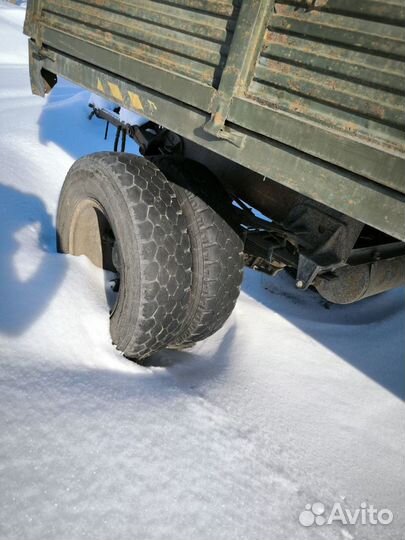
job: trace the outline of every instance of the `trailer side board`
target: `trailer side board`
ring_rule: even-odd
[[[405,8],[402,0],[198,0],[144,0],[136,4],[120,0],[31,0],[28,5],[25,32],[31,37],[30,48],[31,77],[34,93],[43,94],[46,88],[42,69],[65,77],[86,88],[140,113],[173,131],[286,186],[405,241],[405,170],[404,147],[405,117]]]

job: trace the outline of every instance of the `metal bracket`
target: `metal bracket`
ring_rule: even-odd
[[[242,3],[238,17],[235,33],[232,40],[228,56],[212,106],[212,116],[202,129],[217,138],[226,140],[242,149],[247,136],[226,126],[225,123],[228,117],[233,97],[244,93],[249,84],[259,56],[268,20],[274,5],[274,0],[249,0]]]
[[[33,59],[37,60],[38,61],[49,60],[53,62],[55,61],[55,56],[52,54],[48,52],[47,54],[44,53],[44,49],[36,49],[38,50],[33,50],[32,55]]]
[[[215,136],[217,138],[229,141],[236,146],[240,148],[243,148],[245,142],[246,136],[240,133],[225,126],[224,117],[219,110],[213,114],[208,122],[204,125],[203,129],[208,133]]]
[[[296,287],[302,290],[307,290],[308,288],[313,282],[321,270],[323,270],[323,267],[318,265],[315,261],[302,254],[299,254],[298,265],[296,277]]]
[[[29,59],[30,79],[32,91],[34,94],[42,97],[49,93],[55,85],[57,81],[57,75],[43,67],[44,61],[55,61],[55,57],[51,54],[45,54],[42,48],[39,47],[33,40],[29,40]]]
[[[31,38],[28,43],[29,43],[29,53],[31,57],[37,61],[49,60],[53,62],[55,61],[55,53],[39,45]]]

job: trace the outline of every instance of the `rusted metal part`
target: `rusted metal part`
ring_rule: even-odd
[[[351,17],[323,11],[298,9],[293,5],[277,2],[276,7],[276,13],[272,21],[272,28],[323,40],[327,39],[336,43],[401,58],[405,55],[405,43],[404,34],[401,27],[401,21],[396,21],[395,25],[388,25],[384,22],[377,22],[370,20],[367,16]]]
[[[94,64],[105,67],[105,60],[114,56],[115,65],[120,66],[122,59],[131,59],[132,68],[129,73],[137,73],[138,77],[152,67],[156,79],[156,68],[160,69],[167,85],[173,85],[173,78],[178,89],[177,94],[198,95],[198,87],[203,85],[206,89],[218,86],[220,74],[224,66],[240,4],[234,0],[225,0],[218,3],[204,2],[205,8],[199,2],[171,2],[144,0],[141,5],[122,1],[100,0],[68,0],[61,2],[54,0],[41,0],[40,15],[35,31],[26,32],[38,42],[39,34],[47,44]],[[189,81],[194,81],[193,87],[183,91],[181,85],[190,86]],[[200,11],[195,11],[198,4]],[[29,5],[28,13],[32,12]]]
[[[285,229],[291,231],[295,236],[301,252],[312,258],[318,264],[325,267],[337,265],[347,261],[358,238],[364,226],[363,223],[357,221],[331,209],[312,201],[304,200],[293,207],[286,218],[282,223]]]
[[[334,163],[405,194],[404,170],[405,136],[405,6],[399,1],[362,1],[330,0],[321,2],[293,0],[277,1],[266,33],[263,51],[257,64],[253,80],[246,96],[235,100],[230,111],[229,120],[248,129],[254,130]],[[296,132],[287,128],[295,124]],[[298,118],[309,122],[297,122]]]
[[[73,35],[79,38],[94,39],[102,46],[109,46],[119,51],[124,44],[130,45],[133,53],[143,52],[146,44],[152,49],[161,49],[161,56],[165,55],[163,49],[181,55],[185,52],[187,59],[194,59],[213,66],[219,65],[223,55],[227,54],[226,38],[221,42],[195,36],[182,30],[181,25],[182,21],[177,19],[173,20],[181,27],[174,28],[157,27],[156,23],[138,20],[127,15],[112,13],[106,19],[104,10],[96,7],[80,4],[72,0],[66,0],[62,3],[55,0],[44,0],[41,24]]]
[[[228,17],[234,15],[234,9],[239,7],[243,0],[175,0],[170,0],[171,5],[172,4],[188,10],[198,10],[202,12],[206,12],[212,14],[216,14]]]
[[[54,61],[45,58],[39,65],[79,84],[88,89],[138,112],[184,137],[240,164],[280,183],[298,192],[385,232],[401,240],[405,240],[405,197],[394,191],[332,166],[326,162],[312,158],[306,154],[249,132],[240,132],[247,135],[244,148],[240,149],[226,141],[214,139],[204,132],[203,128],[208,118],[207,113],[193,109],[154,91],[119,78],[56,52]],[[119,89],[119,93],[114,93],[115,86]]]
[[[405,255],[397,257],[354,266],[348,266],[338,269],[332,276],[326,277],[319,277],[315,283],[316,290],[328,301],[339,304],[348,304],[388,290],[393,288],[405,286]]]
[[[25,30],[35,43],[30,55],[33,90],[41,94],[47,90],[42,70],[61,75],[128,108],[136,111],[192,141],[251,170],[400,239],[405,237],[404,131],[405,127],[403,90],[405,54],[404,8],[400,0],[368,0],[276,1],[273,13],[270,0],[144,0],[138,3],[121,0],[29,0]],[[208,134],[203,128],[211,117]]]
[[[27,6],[25,19],[24,24],[24,33],[28,36],[35,39],[38,46],[42,46],[39,40],[38,32],[39,26],[39,22],[41,11],[41,0],[29,0],[29,5]]]
[[[180,6],[157,3],[152,0],[143,0],[142,3],[137,2],[130,3],[118,0],[113,3],[109,0],[88,0],[81,6],[75,1],[76,7],[105,18],[105,10],[109,10],[114,21],[118,21],[121,17],[125,18],[124,24],[143,22],[160,27],[170,28],[184,33],[191,36],[195,36],[206,39],[210,39],[222,44],[228,40],[230,31],[234,29],[238,7],[237,2],[233,5],[228,2],[223,6],[216,4],[217,12],[204,13],[194,10],[186,10]],[[52,2],[58,8],[62,2]]]
[[[313,156],[329,162],[381,184],[405,194],[405,182],[404,178],[405,162],[404,149],[399,148],[397,144],[393,144],[389,147],[376,139],[370,139],[370,136],[365,129],[363,137],[358,133],[356,138],[344,135],[342,131],[325,123],[306,121],[305,112],[293,115],[281,110],[274,110],[264,107],[252,100],[243,98],[234,98],[228,118],[231,123],[296,148]]]
[[[192,64],[185,58],[179,58],[178,61],[173,53],[157,53],[154,46],[147,44],[140,44],[135,47],[133,41],[125,36],[115,40],[115,46],[114,51],[107,52],[127,57],[135,62],[141,62],[147,65],[152,66],[170,73],[176,73],[181,76],[185,76],[207,85],[213,85],[215,78],[216,67],[207,60],[205,63],[195,59]],[[45,39],[54,44],[66,42],[74,40],[74,46],[77,46],[77,39],[83,40],[84,44],[99,47],[103,47],[106,42],[106,33],[97,29],[95,30],[90,29],[86,24],[77,23],[75,35],[73,39],[68,33],[69,24],[68,26],[64,20],[58,20],[56,15],[49,14],[44,16],[44,32]],[[217,56],[218,63],[222,63],[219,52]],[[112,37],[110,33],[107,38],[111,41]],[[178,44],[178,48],[181,48],[181,44]],[[208,57],[208,53],[204,56]]]
[[[405,83],[405,76],[403,65],[400,61],[371,54],[364,51],[356,50],[340,47],[330,43],[309,40],[304,36],[282,33],[275,30],[268,30],[266,36],[265,47],[263,51],[263,65],[266,65],[265,59],[270,58],[289,61],[294,64],[314,69],[319,73],[329,74],[342,77],[342,80],[353,80],[368,85],[372,84],[376,88],[381,88],[390,91],[395,90],[399,92],[403,91]]]
[[[286,0],[284,3],[310,10],[320,10],[328,12],[340,14],[353,17],[359,17],[366,16],[371,19],[397,24],[401,22],[405,23],[405,3],[401,0],[346,0]]]
[[[286,268],[292,273],[296,270],[296,287],[301,290],[305,290],[312,286],[319,288],[319,292],[329,301],[336,303],[350,303],[392,288],[405,285],[405,242],[387,242],[385,238],[380,236],[381,241],[386,243],[370,245],[370,231],[360,223],[328,208],[301,197],[301,201],[292,207],[287,218],[278,223],[273,221],[268,222],[252,214],[249,208],[241,201],[237,209],[238,217],[245,229],[245,264],[257,270],[274,275]],[[376,241],[379,235],[371,237]]]
[[[231,48],[221,77],[221,81],[212,106],[212,115],[210,120],[204,128],[209,133],[219,138],[228,140],[241,147],[244,140],[228,127],[225,124],[233,97],[237,95],[243,95],[250,81],[263,41],[267,22],[274,5],[274,0],[251,0],[243,3],[238,17],[236,30],[233,39]]]
[[[313,201],[305,200],[293,207],[282,224],[285,229],[294,234],[296,244],[299,254],[296,282],[298,288],[305,290],[312,284],[317,275],[323,272],[334,269],[346,263],[359,236],[364,226],[362,223]]]
[[[267,92],[261,85],[268,83],[274,86],[285,88],[303,96],[315,99],[334,106],[338,106],[342,108],[377,120],[381,120],[399,129],[403,124],[402,118],[405,113],[404,90],[401,95],[374,88],[368,88],[364,85],[335,77],[309,69],[293,66],[288,63],[270,59],[263,59],[256,71],[255,78],[258,84],[252,86],[251,93],[262,94]]]
[[[139,81],[144,85],[159,91],[163,94],[180,100],[186,104],[205,110],[209,109],[214,92],[213,88],[195,80],[170,71],[167,64],[163,67],[130,57],[111,50],[104,50],[103,57],[102,69],[113,73],[128,80]],[[71,56],[80,60],[84,63],[96,66],[99,60],[100,50],[98,46],[86,41],[80,41],[70,36],[64,35],[52,29],[44,29],[44,37],[53,44],[52,50],[62,50]]]
[[[390,146],[404,151],[405,109],[405,21],[404,6],[397,2],[349,2],[345,0],[337,0],[321,2],[287,0],[276,2],[275,13],[271,19],[265,41],[265,47],[259,61],[249,93],[252,99],[270,107],[278,108],[326,123],[351,135],[368,136]],[[398,18],[392,17],[391,8],[397,13]]]
[[[52,53],[48,52],[46,56],[43,50],[36,45],[31,39],[29,42],[29,66],[31,86],[33,94],[43,97],[50,92],[57,82],[57,77],[54,71],[46,70],[43,66],[43,61],[46,60],[53,62],[54,58]]]

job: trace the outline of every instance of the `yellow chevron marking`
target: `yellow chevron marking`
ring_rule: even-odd
[[[108,81],[108,85],[110,89],[110,91],[112,95],[118,102],[122,102],[123,101],[123,97],[121,92],[118,86],[115,84]]]
[[[141,101],[138,95],[130,91],[128,91],[128,95],[129,95],[132,106],[137,110],[143,111],[143,106]]]
[[[100,92],[104,94],[105,92],[104,86],[103,85],[99,78],[97,81],[97,88]]]

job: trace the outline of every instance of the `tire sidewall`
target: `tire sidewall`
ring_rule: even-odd
[[[140,250],[135,227],[128,227],[134,220],[126,203],[121,190],[114,181],[108,168],[85,158],[81,161],[80,168],[73,166],[68,174],[60,196],[57,221],[58,225],[58,242],[62,251],[71,252],[71,237],[69,226],[79,204],[85,200],[94,200],[102,209],[109,222],[119,247],[121,257],[120,288],[117,303],[110,319],[110,328],[112,340],[114,344],[120,343],[120,349],[124,350],[132,338],[132,329],[136,327],[140,308],[142,264],[140,256]],[[69,198],[63,196],[69,191]]]

